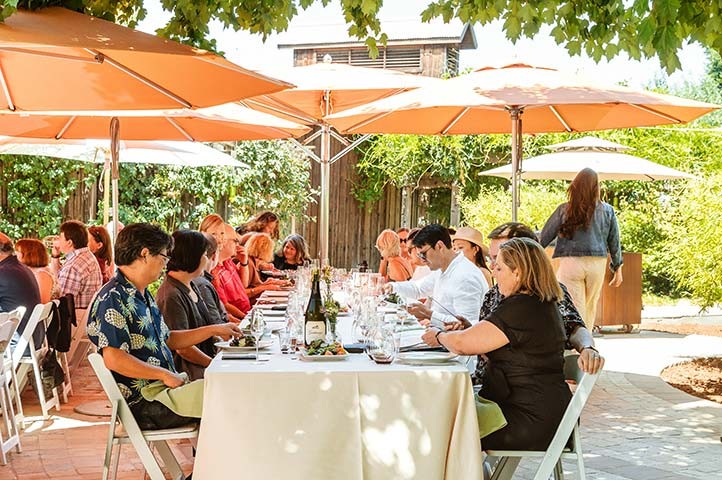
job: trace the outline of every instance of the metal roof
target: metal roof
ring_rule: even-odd
[[[458,45],[460,49],[477,49],[477,44],[473,28],[457,19],[453,19],[449,24],[439,20],[423,23],[417,20],[394,20],[382,21],[381,31],[388,36],[387,46],[398,45],[433,44],[445,44]],[[364,41],[349,36],[347,24],[318,24],[316,25],[295,25],[287,32],[279,35],[278,49],[284,49],[288,48],[297,49],[327,48],[340,46],[353,47],[366,47]]]

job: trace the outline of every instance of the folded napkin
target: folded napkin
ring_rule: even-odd
[[[477,419],[480,435],[480,439],[503,428],[508,424],[499,406],[495,402],[486,399],[475,394],[475,399],[477,415]]]
[[[173,389],[169,388],[161,381],[156,381],[142,388],[141,393],[144,398],[149,401],[157,401],[162,403],[172,411],[181,416],[195,418],[201,418],[203,403],[203,398],[204,384],[203,380],[197,380]],[[179,374],[187,380],[187,375],[183,372]]]

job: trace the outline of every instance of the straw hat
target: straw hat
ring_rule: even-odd
[[[488,255],[488,247],[484,243],[482,234],[477,230],[473,228],[469,227],[461,227],[456,230],[456,233],[452,236],[452,240],[465,240],[471,243],[480,247],[485,255]]]

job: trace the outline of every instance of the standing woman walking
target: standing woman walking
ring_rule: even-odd
[[[547,221],[541,233],[540,242],[546,248],[556,237],[557,241],[553,257],[560,258],[557,279],[566,286],[575,305],[589,329],[594,326],[597,304],[604,280],[607,252],[611,257],[610,269],[615,274],[609,285],[617,288],[622,282],[622,255],[619,234],[619,229],[614,210],[610,205],[600,200],[600,191],[597,173],[593,169],[585,168],[578,173],[568,189],[568,202],[559,205]]]

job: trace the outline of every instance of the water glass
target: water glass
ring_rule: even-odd
[[[392,327],[380,325],[370,335],[365,345],[365,349],[368,356],[377,364],[391,364],[396,357],[398,353],[400,341],[400,336],[395,334]]]
[[[251,311],[251,315],[250,328],[251,334],[255,340],[256,350],[256,363],[260,362],[259,361],[259,344],[260,340],[263,336],[265,334],[266,324],[263,313],[260,309],[254,308]]]
[[[291,348],[291,337],[289,329],[284,328],[277,331],[281,353],[285,354],[288,353]]]

